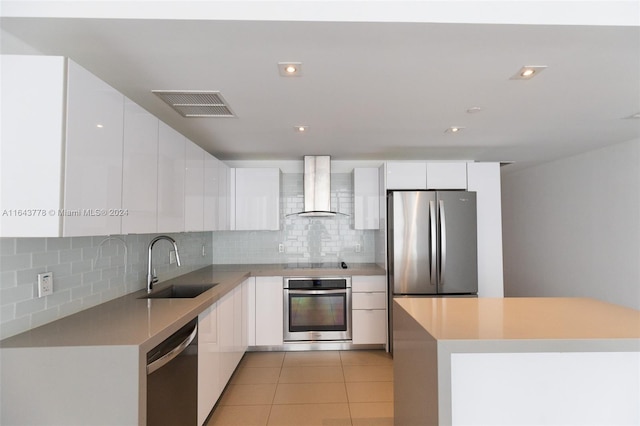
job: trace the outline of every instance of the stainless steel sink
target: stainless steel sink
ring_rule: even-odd
[[[213,284],[191,285],[173,285],[153,292],[144,296],[139,299],[173,298],[194,298],[206,291],[218,285],[218,282]]]

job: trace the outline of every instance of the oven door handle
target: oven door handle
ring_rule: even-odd
[[[311,295],[334,294],[344,294],[351,290],[349,287],[344,289],[335,289],[313,290],[297,290],[285,289],[285,293],[286,292],[291,295]]]

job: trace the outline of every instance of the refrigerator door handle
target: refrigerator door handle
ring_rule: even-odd
[[[436,216],[435,205],[434,201],[429,201],[429,212],[430,234],[430,285],[435,286],[437,282],[437,273],[436,269],[437,265],[437,230],[436,223],[437,225]]]
[[[439,205],[440,229],[440,261],[441,259],[440,270],[439,285],[443,286],[445,283],[444,277],[445,279],[446,256],[447,252],[446,247],[446,223],[444,203],[442,199],[438,201]]]

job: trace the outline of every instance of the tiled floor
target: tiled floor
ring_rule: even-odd
[[[383,351],[315,351],[311,352],[258,352],[246,353],[209,421],[208,426],[274,426],[279,425],[306,426],[393,426],[393,368],[391,356]]]

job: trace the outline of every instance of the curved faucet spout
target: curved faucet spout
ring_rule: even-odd
[[[176,263],[177,267],[181,267],[181,263],[178,249],[176,241],[172,238],[168,236],[164,235],[160,235],[151,240],[148,247],[148,260],[147,283],[147,292],[150,293],[153,288],[153,284],[157,282],[157,277],[154,275],[152,265],[152,250],[155,243],[161,240],[166,240],[170,242],[173,246],[176,258]]]

